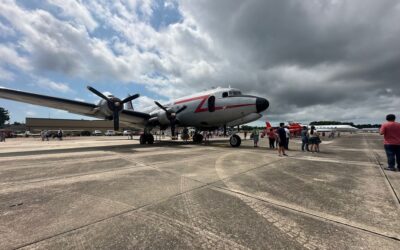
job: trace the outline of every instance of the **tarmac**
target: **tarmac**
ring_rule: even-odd
[[[266,139],[261,139],[260,148],[253,148],[251,140],[244,140],[240,148],[231,148],[227,140],[212,140],[205,144],[198,145],[191,143],[162,141],[151,145],[139,145],[138,140],[129,140],[125,137],[104,137],[66,138],[62,141],[52,140],[43,142],[37,138],[24,138],[10,139],[5,143],[0,143],[0,249],[243,249],[400,249],[400,172],[383,171],[387,159],[382,144],[382,137],[376,134],[343,135],[339,138],[322,141],[320,153],[301,152],[299,140],[291,140],[289,157],[279,157],[277,151],[268,149]]]

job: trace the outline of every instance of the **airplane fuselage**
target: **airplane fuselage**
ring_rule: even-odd
[[[213,127],[227,124],[231,126],[238,125],[254,121],[262,117],[259,113],[268,108],[268,102],[266,99],[254,96],[246,95],[242,95],[241,92],[235,89],[227,88],[219,88],[213,90],[207,91],[194,95],[177,99],[172,102],[164,105],[165,106],[172,110],[178,110],[184,106],[187,108],[184,111],[177,115],[177,119],[179,122],[179,126],[188,127]],[[162,119],[162,114],[164,111],[160,109],[153,109],[149,114],[154,117],[160,116],[159,122],[166,125],[170,122],[166,119]]]

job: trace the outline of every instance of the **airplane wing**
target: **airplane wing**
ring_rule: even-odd
[[[3,88],[0,88],[0,98],[1,98],[42,106],[68,111],[68,112],[97,118],[104,119],[105,117],[103,113],[99,109],[97,105],[89,103],[78,101],[55,97],[31,93],[15,90]],[[150,117],[150,114],[129,110],[122,110],[120,116],[120,121],[126,124],[131,125],[137,127],[142,127]]]

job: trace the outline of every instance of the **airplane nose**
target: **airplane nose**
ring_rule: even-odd
[[[265,98],[261,98],[257,97],[256,100],[256,108],[258,113],[261,112],[265,110],[269,107],[269,103]]]

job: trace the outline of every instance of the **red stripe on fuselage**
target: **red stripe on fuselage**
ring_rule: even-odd
[[[194,112],[195,113],[204,112],[208,111],[208,108],[202,108],[202,107],[206,101],[209,96],[210,95],[203,95],[205,96],[200,96],[186,99],[175,102],[174,104],[180,104],[197,100],[201,100],[201,101]],[[236,108],[248,106],[254,106],[257,104],[239,104],[235,105],[230,105],[222,107],[215,107],[215,110],[219,110]]]
[[[203,95],[205,96],[200,96],[191,98],[178,101],[173,104],[180,104],[196,100],[205,99],[210,95]]]

